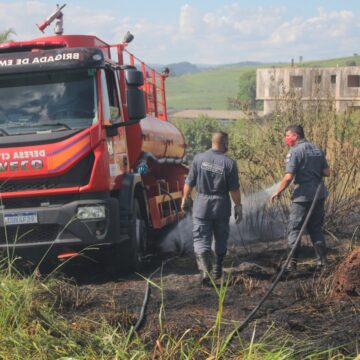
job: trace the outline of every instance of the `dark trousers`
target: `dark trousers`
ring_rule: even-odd
[[[299,233],[311,206],[311,202],[293,202],[291,207],[289,221],[288,244],[291,249],[294,245]],[[318,242],[325,245],[325,239],[323,233],[322,228],[324,221],[324,207],[325,199],[319,199],[316,203],[307,225],[307,230],[310,236],[312,243],[314,244]]]
[[[229,235],[229,218],[217,219],[206,219],[193,217],[193,234],[194,248],[195,254],[200,255],[207,252],[211,252],[211,247],[213,236],[215,241],[215,251],[216,255],[220,256],[224,256],[227,251],[227,243]]]

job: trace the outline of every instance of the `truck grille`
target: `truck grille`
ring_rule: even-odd
[[[4,193],[36,190],[43,190],[61,188],[74,187],[87,185],[89,182],[93,165],[94,159],[93,153],[90,153],[77,163],[66,173],[60,176],[42,178],[25,180],[14,180],[8,179],[0,182],[0,193]]]
[[[11,244],[22,244],[40,242],[45,242],[54,241],[59,233],[60,227],[57,225],[51,224],[46,225],[31,225],[9,226],[0,228],[0,245]]]
[[[27,183],[22,182],[18,181],[11,181],[7,183],[0,184],[0,192],[10,192],[38,190],[53,189],[58,187],[60,187],[55,185],[57,184],[46,184],[45,182],[41,184]]]

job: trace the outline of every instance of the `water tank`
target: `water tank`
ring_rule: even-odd
[[[184,157],[186,148],[184,136],[178,128],[170,122],[161,120],[151,116],[148,116],[141,120],[139,124],[126,127],[127,137],[127,142],[130,168],[135,168],[139,160],[145,153],[149,153],[158,159],[169,158],[181,159]]]
[[[183,158],[185,154],[185,140],[183,135],[177,127],[168,121],[159,120],[153,117],[147,117],[142,119],[140,123],[142,142],[141,150],[152,154],[158,158]]]

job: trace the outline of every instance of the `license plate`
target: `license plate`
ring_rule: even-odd
[[[19,213],[10,213],[4,214],[4,222],[5,226],[13,225],[32,224],[38,223],[38,217],[36,212],[23,212]]]

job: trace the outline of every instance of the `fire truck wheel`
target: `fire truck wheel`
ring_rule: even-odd
[[[133,209],[133,218],[131,222],[130,231],[130,237],[129,241],[124,244],[126,248],[124,250],[124,259],[126,268],[125,271],[129,272],[140,271],[143,263],[143,258],[145,254],[147,237],[146,224],[142,218],[140,205],[139,201],[135,198]]]
[[[143,259],[145,252],[147,239],[146,222],[142,219],[139,201],[135,199],[133,207],[133,215],[129,225],[129,239],[126,241],[118,245],[114,245],[107,249],[108,253],[105,259],[105,267],[108,273],[114,275],[118,273],[132,273],[140,270],[142,265]]]

